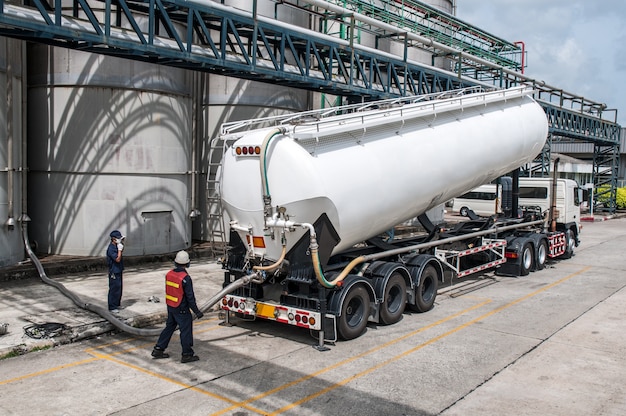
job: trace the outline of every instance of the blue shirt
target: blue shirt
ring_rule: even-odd
[[[112,243],[108,245],[107,254],[107,260],[109,268],[109,273],[118,274],[122,273],[124,269],[123,262],[123,257],[121,258],[119,263],[115,261],[117,257],[118,252],[117,245]]]

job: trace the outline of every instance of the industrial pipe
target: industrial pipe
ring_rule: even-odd
[[[352,260],[340,273],[334,280],[330,281],[326,280],[321,269],[317,252],[317,243],[314,236],[311,237],[311,242],[310,249],[315,273],[318,280],[324,287],[330,288],[334,287],[347,277],[350,271],[359,264],[369,261],[377,260],[381,258],[397,255],[432,247],[441,244],[442,241],[449,242],[454,242],[489,234],[493,234],[525,226],[530,226],[544,223],[544,220],[537,220],[529,222],[521,223],[500,227],[495,227],[491,229],[478,231],[454,237],[447,238],[443,240],[437,240],[385,251],[373,254],[360,256]]]

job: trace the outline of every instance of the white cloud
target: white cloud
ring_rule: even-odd
[[[528,54],[525,75],[531,78],[544,81],[550,85],[597,102],[606,103],[609,108],[618,108],[618,122],[626,127],[626,24],[626,1],[620,0],[523,0],[459,0],[457,4],[457,17],[494,35],[509,41],[524,41]]]

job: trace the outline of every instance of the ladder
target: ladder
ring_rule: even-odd
[[[207,201],[207,232],[215,257],[220,257],[225,258],[227,249],[227,239],[223,208],[219,191],[219,168],[222,162],[224,154],[228,146],[230,140],[226,137],[222,135],[218,135],[210,141],[207,177],[206,189]]]

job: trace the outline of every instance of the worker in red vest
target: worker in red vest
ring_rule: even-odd
[[[154,359],[167,358],[170,356],[165,351],[177,326],[180,330],[180,340],[182,348],[182,355],[181,362],[186,363],[199,360],[199,357],[195,355],[192,348],[193,344],[192,322],[193,318],[191,314],[192,309],[198,319],[202,318],[204,314],[199,309],[196,302],[191,279],[186,270],[190,263],[189,256],[186,251],[179,251],[174,259],[175,267],[166,274],[166,301],[168,314],[166,325],[160,335],[151,355]]]

